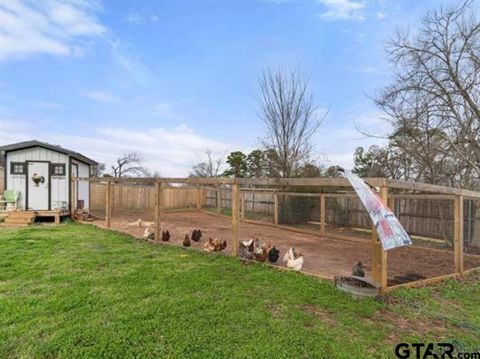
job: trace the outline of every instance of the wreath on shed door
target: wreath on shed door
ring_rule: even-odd
[[[42,184],[46,181],[45,180],[44,176],[41,176],[36,173],[34,173],[32,177],[32,179],[36,187],[38,187],[41,182]]]

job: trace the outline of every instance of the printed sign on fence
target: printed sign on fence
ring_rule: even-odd
[[[348,170],[344,170],[345,177],[347,178],[356,192],[373,222],[376,229],[384,250],[387,250],[406,245],[412,245],[411,240],[408,234],[392,212],[378,195],[359,177]]]

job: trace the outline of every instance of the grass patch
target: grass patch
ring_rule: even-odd
[[[135,240],[130,236],[85,225],[72,223],[58,226],[38,226],[21,229],[1,229],[0,237],[0,357],[111,357],[116,358],[137,357],[250,358],[254,357],[297,358],[379,358],[394,357],[394,346],[401,341],[450,341],[466,347],[480,346],[480,274],[475,274],[463,281],[448,281],[435,287],[397,291],[383,301],[373,299],[356,300],[336,290],[332,283],[296,273],[276,270],[264,265],[245,265],[240,260],[220,255],[211,255],[171,246],[157,246]]]

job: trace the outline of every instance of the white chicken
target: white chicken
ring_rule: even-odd
[[[155,236],[153,229],[150,227],[146,227],[144,232],[143,235],[143,239],[146,240],[154,240],[154,236]]]
[[[284,256],[283,261],[289,269],[290,268],[299,271],[302,269],[304,262],[304,257],[302,253],[300,252],[296,252],[294,248],[292,247],[291,247]]]

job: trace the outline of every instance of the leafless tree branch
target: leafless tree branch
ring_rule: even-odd
[[[259,109],[259,116],[265,124],[267,129],[266,134],[263,140],[263,145],[270,154],[280,176],[287,177],[293,176],[297,170],[308,158],[312,150],[311,138],[317,132],[326,114],[320,115],[317,108],[314,104],[313,98],[309,86],[310,80],[309,76],[303,75],[299,70],[265,69],[259,81],[259,92],[257,99]]]

